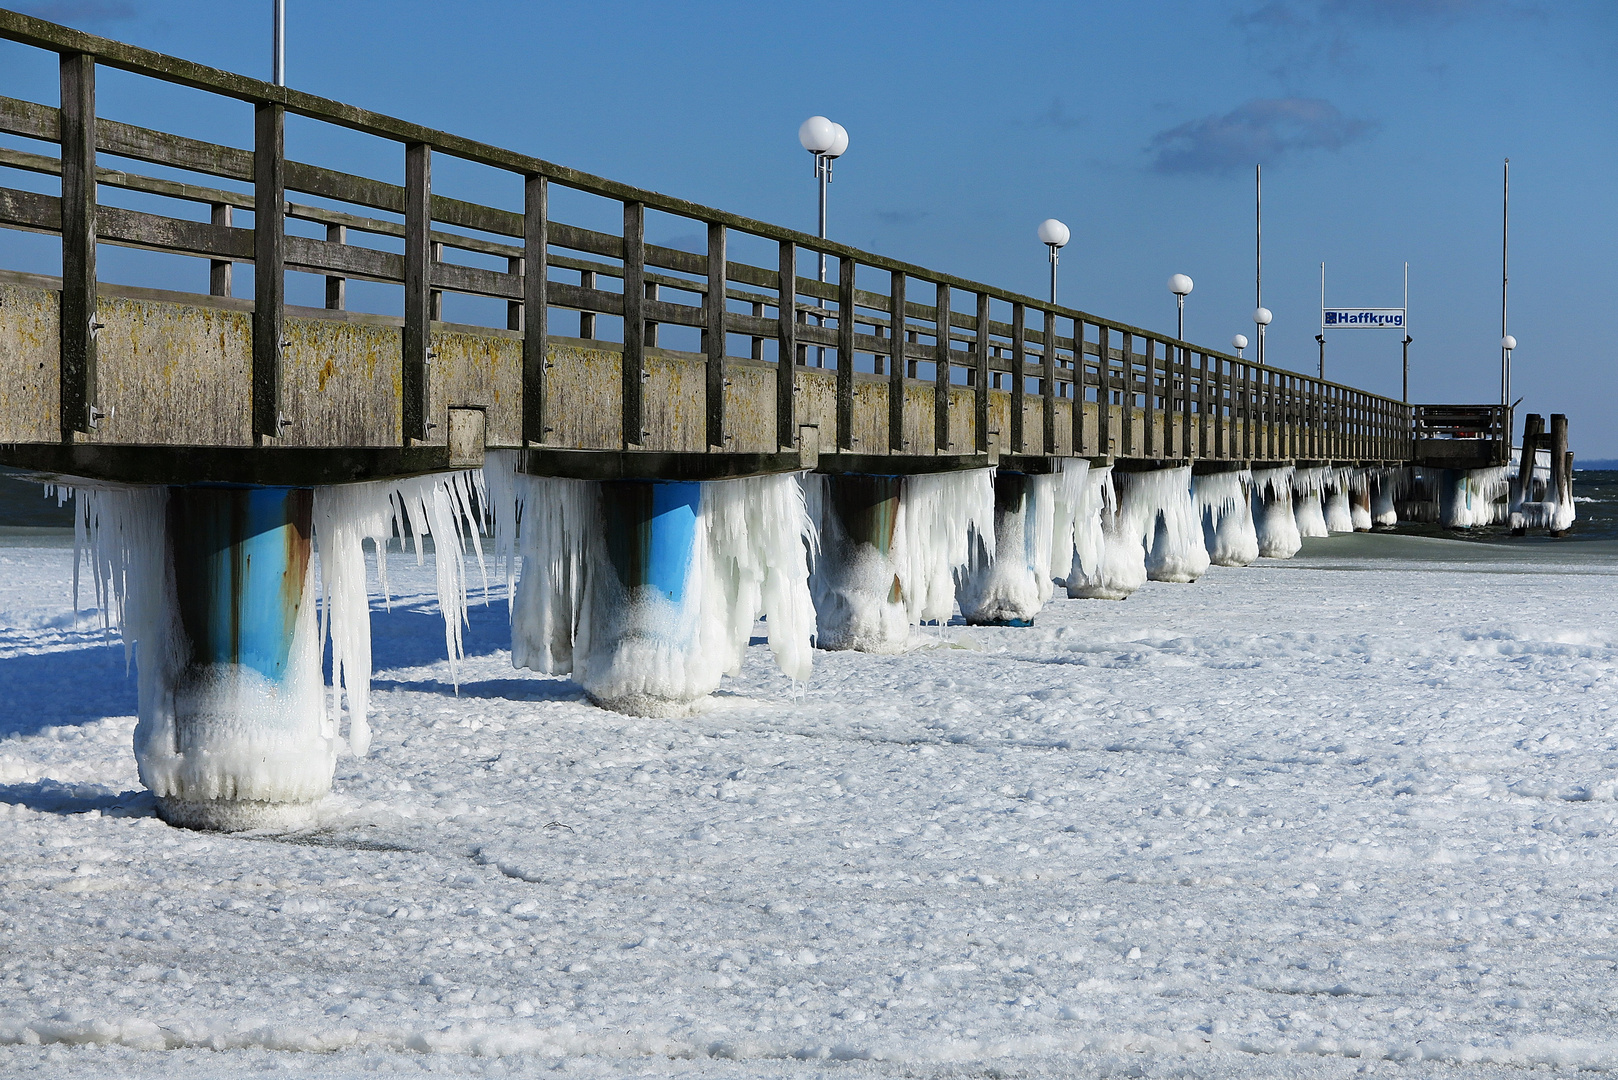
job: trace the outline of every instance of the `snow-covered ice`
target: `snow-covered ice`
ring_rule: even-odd
[[[1297,559],[1210,570],[1194,585],[1147,582],[1123,604],[1054,599],[1031,629],[947,627],[931,646],[896,655],[818,653],[808,686],[793,687],[757,629],[739,674],[697,715],[649,721],[592,708],[575,682],[511,668],[505,605],[471,606],[457,695],[449,673],[433,567],[392,561],[393,608],[374,611],[371,755],[341,758],[320,827],[282,836],[190,834],[157,821],[134,773],[135,681],[92,614],[71,614],[71,544],[31,535],[0,550],[0,1076],[195,1078],[251,1073],[655,1076],[1513,1076],[1532,1066],[1618,1070],[1618,732],[1614,732],[1617,554],[1609,544],[1482,545],[1378,533],[1307,540]]]

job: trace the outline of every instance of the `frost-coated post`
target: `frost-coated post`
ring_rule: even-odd
[[[1050,539],[1052,516],[1051,476],[997,470],[994,479],[994,555],[989,557],[980,543],[956,590],[963,617],[969,624],[1028,627],[1051,593],[1050,572]]]
[[[165,519],[168,603],[154,605],[153,625],[138,630],[140,716],[134,744],[141,780],[157,795],[159,814],[170,823],[194,828],[229,830],[292,826],[309,820],[315,804],[329,791],[337,747],[336,728],[327,720],[312,583],[311,522],[314,494],[311,489],[196,486],[169,489]]]
[[[1155,525],[1148,534],[1146,559],[1147,575],[1150,580],[1180,583],[1194,582],[1208,569],[1210,562],[1204,540],[1200,517],[1194,504],[1191,486],[1191,467],[1181,467],[1131,474],[1127,498],[1144,500],[1155,520]]]
[[[1372,471],[1370,478],[1370,512],[1374,526],[1391,527],[1398,525],[1398,515],[1395,500],[1403,484],[1405,469],[1384,468]]]
[[[1244,469],[1201,474],[1193,477],[1194,499],[1210,561],[1216,565],[1236,567],[1251,565],[1259,556],[1259,544],[1253,512],[1251,493],[1253,474]]]
[[[1293,466],[1254,471],[1251,493],[1253,518],[1259,555],[1264,558],[1292,558],[1301,547],[1301,539],[1293,506]]]
[[[1373,524],[1371,508],[1371,470],[1360,468],[1352,471],[1347,483],[1351,520],[1353,531],[1360,532],[1370,531]]]

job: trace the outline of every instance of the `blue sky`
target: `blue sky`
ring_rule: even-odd
[[[1224,347],[1234,332],[1253,332],[1253,162],[1265,164],[1265,304],[1274,310],[1269,360],[1313,371],[1322,260],[1332,304],[1397,305],[1405,260],[1411,267],[1412,398],[1491,401],[1498,397],[1501,159],[1512,158],[1511,330],[1519,340],[1514,382],[1527,410],[1570,413],[1575,449],[1584,457],[1618,457],[1618,385],[1611,325],[1618,266],[1618,3],[1496,0],[1280,0],[1090,4],[429,3],[288,1],[288,80],[291,85],[661,191],[813,231],[814,181],[794,133],[816,111],[845,124],[852,138],[832,189],[831,236],[934,268],[1042,294],[1046,267],[1035,224],[1056,215],[1074,230],[1062,260],[1062,301],[1115,318],[1172,331],[1171,272],[1191,274],[1187,336]],[[20,5],[34,14],[220,67],[268,77],[270,3],[64,0]],[[251,117],[242,109],[110,74],[102,82],[102,115],[133,119],[156,104],[185,132],[247,145]],[[1361,330],[1329,338],[1328,376],[1398,396],[1398,335]],[[389,180],[402,173],[393,148],[294,125],[288,142]],[[0,43],[0,93],[54,102],[54,71],[27,50]],[[434,183],[510,204],[504,178],[436,164]],[[671,220],[648,223],[652,238],[670,242],[693,230]],[[33,252],[32,240],[0,232],[0,251]],[[577,206],[578,218],[608,221],[603,207]]]

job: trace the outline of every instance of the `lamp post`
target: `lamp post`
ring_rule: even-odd
[[[828,186],[832,178],[832,162],[846,151],[849,139],[846,129],[823,116],[815,115],[804,121],[799,130],[800,145],[814,157],[814,174],[819,182],[818,235],[821,239],[827,238],[827,204]],[[818,253],[818,280],[823,283],[827,280],[827,259],[825,251]],[[817,346],[817,366],[824,367],[824,346]],[[817,325],[823,324],[823,317],[816,316]]]
[[[1513,335],[1507,334],[1502,337],[1501,342],[1504,358],[1504,379],[1503,383],[1504,397],[1502,404],[1509,406],[1511,401],[1511,363],[1513,350],[1517,347],[1517,340]]]
[[[1232,337],[1231,342],[1232,347],[1236,350],[1239,358],[1243,358],[1243,351],[1248,345],[1248,338],[1244,335],[1238,333]]]
[[[1189,276],[1176,273],[1168,279],[1168,288],[1176,297],[1178,318],[1177,331],[1177,338],[1183,341],[1185,337],[1184,332],[1184,311],[1185,297],[1193,291],[1193,281]]]
[[[284,63],[285,44],[284,27],[284,0],[274,0],[273,6],[272,53],[272,80],[275,86],[285,86]]]
[[[1038,239],[1049,248],[1050,283],[1050,302],[1055,305],[1057,299],[1057,272],[1060,248],[1064,247],[1070,240],[1070,229],[1058,219],[1050,218],[1040,223],[1037,230]]]
[[[1265,338],[1266,328],[1273,320],[1273,313],[1267,308],[1260,306],[1254,310],[1252,318],[1257,327],[1257,361],[1262,366],[1265,361]]]

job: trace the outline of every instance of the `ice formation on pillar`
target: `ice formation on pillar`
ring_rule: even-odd
[[[1328,533],[1346,533],[1356,531],[1350,503],[1350,470],[1345,468],[1330,468],[1323,471],[1323,519]]]
[[[347,490],[208,486],[170,487],[87,484],[58,488],[58,498],[75,498],[76,587],[86,558],[104,623],[119,630],[138,674],[138,716],[134,746],[140,779],[158,798],[160,813],[172,823],[215,829],[282,827],[308,820],[314,804],[329,791],[335,759],[341,747],[336,700],[329,713],[321,668],[324,630],[331,627],[340,686],[347,686],[352,742],[359,753],[369,743],[365,717],[369,678],[368,598],[360,541],[368,536],[385,547],[390,505],[449,503],[466,508],[445,489],[469,490],[465,478],[425,477],[393,484],[352,485]],[[444,563],[440,559],[441,604],[448,620],[464,618],[464,588],[446,596]],[[319,532],[325,608],[317,622],[315,534]]]
[[[489,453],[485,468],[498,552],[505,560],[511,603],[513,665],[551,674],[571,674],[592,700],[605,707],[640,715],[684,714],[739,668],[758,616],[765,616],[770,647],[781,670],[795,681],[809,678],[815,617],[806,582],[815,540],[797,475],[787,474],[696,483],[640,481],[599,482],[532,476],[516,472],[513,453]]]
[[[1112,465],[1090,470],[1081,507],[1076,511],[1073,561],[1065,581],[1069,598],[1123,600],[1145,583],[1146,507],[1139,502],[1126,507],[1119,498],[1114,482]]]
[[[1370,501],[1369,511],[1373,526],[1391,527],[1399,524],[1396,502],[1408,485],[1409,469],[1388,467],[1369,471]]]
[[[1260,558],[1291,558],[1301,548],[1301,539],[1293,508],[1294,466],[1285,466],[1252,471],[1251,508]]]
[[[1326,483],[1326,469],[1317,467],[1295,469],[1293,476],[1293,507],[1297,529],[1300,537],[1324,537],[1329,535],[1326,519],[1323,512],[1322,499]]]
[[[1128,483],[1124,493],[1125,500],[1140,500],[1150,507],[1151,523],[1146,555],[1147,577],[1152,580],[1183,583],[1195,581],[1209,568],[1210,560],[1204,541],[1201,519],[1193,500],[1190,465],[1128,474]]]
[[[810,579],[820,648],[895,653],[909,647],[914,628],[925,622],[949,620],[955,609],[955,575],[968,565],[976,544],[992,559],[995,552],[993,469],[980,469],[943,473],[888,476],[857,474],[811,474],[804,479],[809,516],[820,535],[821,551]]]
[[[1065,578],[1072,563],[1076,515],[1081,511],[1089,467],[1087,460],[1059,460],[1050,474],[997,472],[993,480],[995,492],[995,544],[992,556],[976,536],[970,562],[958,575],[957,597],[963,617],[971,624],[1027,625],[1052,595],[1056,570]]]
[[[1517,476],[1521,468],[1520,451],[1514,453],[1510,469],[1512,495],[1516,502],[1509,518],[1514,529],[1545,529],[1559,534],[1571,527],[1576,518],[1570,471],[1564,472],[1564,482],[1559,495],[1557,480],[1558,465],[1551,461],[1551,451],[1536,449],[1527,491],[1517,491]]]
[[[1456,469],[1442,470],[1438,478],[1438,517],[1440,524],[1447,528],[1469,528],[1489,525],[1505,519],[1507,511],[1504,501],[1509,492],[1509,466],[1464,470]]]
[[[1210,562],[1223,566],[1248,566],[1259,557],[1259,544],[1253,516],[1251,494],[1253,477],[1249,469],[1197,475],[1193,477],[1194,498]]]

